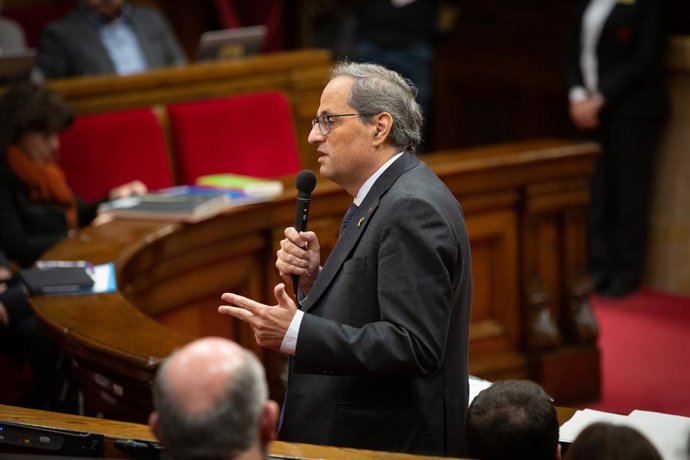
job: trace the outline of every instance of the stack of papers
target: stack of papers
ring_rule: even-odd
[[[283,192],[283,183],[279,181],[232,174],[216,174],[198,178],[195,186],[188,185],[176,186],[158,190],[144,195],[125,198],[104,203],[99,208],[99,213],[107,217],[195,223],[213,217],[232,207],[270,200]]]
[[[104,203],[99,208],[99,213],[117,218],[185,222],[192,223],[207,219],[216,215],[227,209],[230,203],[229,197],[222,193],[198,193],[187,187],[175,187],[152,193],[120,199]]]
[[[469,394],[468,405],[472,403],[476,396],[483,390],[491,386],[492,382],[477,377],[472,375],[468,375],[469,390]]]

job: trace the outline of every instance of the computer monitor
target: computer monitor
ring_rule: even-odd
[[[197,60],[220,60],[237,59],[251,55],[258,54],[261,50],[266,33],[266,26],[259,25],[257,26],[236,28],[205,32],[201,35],[197,55]]]

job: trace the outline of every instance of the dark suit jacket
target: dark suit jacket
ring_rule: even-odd
[[[665,84],[662,64],[668,31],[667,0],[637,0],[629,3],[617,2],[606,20],[600,36],[596,50],[598,65],[598,81],[599,89],[606,101],[603,115],[617,115],[656,118],[663,118],[668,111],[669,104]],[[569,87],[584,86],[580,65],[581,21],[589,0],[580,0],[576,7],[576,20],[568,52],[568,66],[567,75]]]
[[[47,25],[40,37],[36,66],[44,73],[46,78],[57,78],[82,75],[105,74],[115,74],[115,68],[100,38],[98,27],[90,17],[91,13],[86,7],[78,7],[60,19]],[[186,64],[186,58],[169,25],[157,10],[130,5],[129,16],[131,26],[138,37],[149,69]]]
[[[467,362],[471,290],[470,248],[460,206],[439,178],[412,154],[405,153],[380,176],[345,229],[309,294],[301,304],[305,314],[299,332],[295,356],[291,358],[283,421],[280,437],[289,441],[425,454],[461,456],[464,452],[464,419],[468,401]]]

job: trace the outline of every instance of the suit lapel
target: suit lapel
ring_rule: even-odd
[[[136,34],[147,65],[150,68],[160,67],[161,63],[157,62],[157,54],[153,47],[156,40],[155,37],[149,36],[150,26],[133,6],[128,13],[130,13],[129,18],[133,30]]]
[[[341,235],[308,296],[302,303],[302,309],[306,312],[310,311],[316,304],[333,280],[338,272],[361,237],[378,207],[380,199],[388,190],[401,174],[419,164],[419,161],[414,154],[405,152],[401,157],[388,167],[376,181],[357,210],[352,216],[347,227]]]

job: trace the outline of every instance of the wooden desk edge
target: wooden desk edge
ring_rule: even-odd
[[[147,425],[87,417],[4,405],[0,404],[0,421],[16,423],[35,427],[102,434],[109,439],[132,439],[156,442],[155,438]],[[382,452],[356,449],[274,441],[271,446],[270,454],[306,458],[325,458],[338,460],[343,459],[357,460],[388,459],[392,460],[401,459],[419,459],[423,457],[407,454]],[[577,409],[557,407],[559,425],[562,425],[574,415]],[[423,458],[432,458],[425,455]]]

